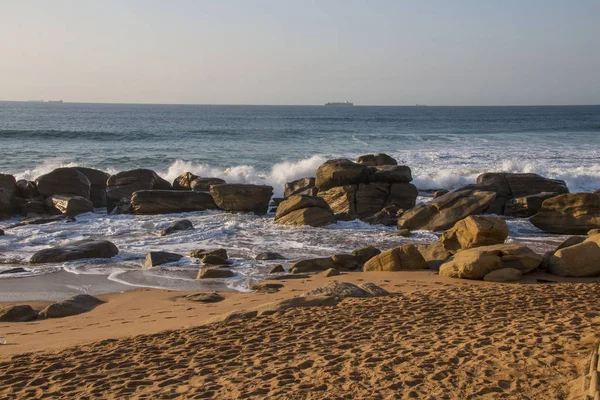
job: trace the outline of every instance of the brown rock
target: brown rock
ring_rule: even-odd
[[[210,191],[210,187],[213,185],[221,184],[225,184],[226,182],[225,180],[218,178],[198,178],[193,181],[191,185],[191,189],[194,191]]]
[[[386,290],[370,282],[367,282],[359,285],[358,284],[359,288],[360,288],[368,293],[373,297],[389,296],[387,295],[391,294]]]
[[[340,273],[337,269],[333,268],[330,268],[318,274],[325,277],[339,276],[340,274]]]
[[[483,278],[484,281],[497,282],[512,282],[519,281],[524,273],[520,270],[512,268],[504,268],[502,269],[495,270],[485,275]]]
[[[371,297],[370,293],[351,283],[347,282],[332,281],[323,287],[311,290],[303,294],[303,296],[328,296],[336,298],[340,298],[355,297],[362,298]]]
[[[583,242],[586,240],[586,236],[571,236],[562,242],[555,250],[555,252],[564,248],[572,246]]]
[[[424,258],[415,246],[411,244],[407,244],[384,252],[374,257],[365,263],[364,267],[364,271],[393,271],[408,270],[427,269],[428,266]]]
[[[586,239],[584,242],[563,248],[555,252],[549,261],[548,272],[556,275],[568,277],[589,277],[600,276],[600,235],[595,235]]]
[[[79,294],[62,301],[54,303],[48,306],[39,313],[40,316],[44,318],[61,318],[88,312],[92,310],[99,305],[104,303],[103,301],[93,296],[85,294]]]
[[[46,199],[46,203],[49,209],[54,210],[62,214],[72,216],[76,216],[80,214],[93,211],[94,209],[93,203],[89,200],[80,196],[70,195],[52,195]]]
[[[174,253],[167,252],[161,251],[154,251],[148,253],[145,259],[143,266],[144,269],[148,269],[156,266],[168,263],[175,262],[179,261],[184,256]]]
[[[333,260],[329,257],[325,258],[318,258],[303,260],[297,262],[291,266],[290,271],[294,274],[300,274],[308,272],[323,271],[334,267]]]
[[[335,269],[346,271],[350,271],[355,270],[362,268],[364,264],[363,257],[360,255],[336,254],[331,257],[331,260]]]
[[[346,159],[334,159],[326,162],[319,167],[316,174],[315,186],[321,191],[330,189],[334,187],[344,186],[363,183],[367,183],[368,178],[367,173],[367,167],[364,165],[354,163]]]
[[[0,187],[0,218],[8,218],[14,215],[15,211],[14,206],[14,197],[10,196],[9,191],[4,188]]]
[[[177,190],[143,190],[134,192],[131,198],[131,206],[134,214],[158,214],[177,213],[195,211],[203,211],[209,209],[216,209],[217,207],[212,197],[209,193]]]
[[[389,191],[389,184],[379,182],[381,183],[362,184],[358,185],[358,189],[355,195],[356,207],[356,213],[359,218],[365,218],[373,215],[380,211],[384,206],[388,197]]]
[[[81,167],[75,167],[77,170],[87,177],[90,182],[90,199],[95,207],[99,208],[106,207],[106,194],[107,182],[110,175],[107,173],[96,169]]]
[[[380,250],[372,246],[368,246],[368,247],[357,249],[352,252],[352,256],[358,257],[359,258],[361,263],[365,263],[369,260],[378,255],[382,253],[381,252]]]
[[[328,225],[336,222],[334,215],[325,201],[321,198],[304,195],[294,195],[281,202],[276,213],[275,222],[284,225],[307,225],[315,227]]]
[[[485,246],[504,243],[509,233],[508,227],[505,221],[499,217],[485,216],[478,216],[470,216],[457,222],[453,228],[444,232],[441,237],[441,241],[445,249],[452,251],[462,250],[481,246]]]
[[[279,265],[276,265],[270,270],[269,274],[284,273],[285,271],[284,267],[281,264],[277,264]]]
[[[589,230],[600,228],[600,195],[593,193],[573,193],[571,194],[564,194],[550,198],[544,201],[539,212],[530,218],[530,222],[537,227],[547,232],[562,234],[585,235]]]
[[[381,153],[375,154],[370,154],[359,156],[356,163],[369,166],[381,166],[388,165],[392,166],[397,165],[397,161],[389,155]]]
[[[124,171],[112,176],[108,179],[106,192],[109,212],[113,210],[115,205],[123,198],[130,198],[134,192],[145,190],[172,190],[171,184],[157,175],[154,171],[146,169],[134,169],[136,170]]]
[[[241,212],[252,212],[259,215],[265,214],[267,212],[270,199],[273,194],[273,189],[271,186],[261,185],[235,184],[223,184],[219,185],[211,185],[210,192],[214,199],[218,207],[226,211]]]
[[[493,271],[505,268],[512,268],[517,269],[525,273],[535,270],[542,263],[542,256],[535,253],[523,245],[512,243],[478,247],[460,251],[457,253],[440,267],[439,274],[442,276],[467,279],[483,279],[484,276]]]
[[[5,189],[8,196],[12,198],[18,195],[18,190],[15,177],[13,175],[5,174],[0,174],[0,189]]]
[[[433,199],[435,199],[444,195],[448,193],[449,193],[449,191],[444,189],[440,189],[433,192]]]
[[[428,267],[433,270],[439,270],[439,267],[453,255],[453,252],[451,252],[445,248],[441,241],[438,240],[432,243],[428,246],[419,246],[419,250],[427,263]]]
[[[195,175],[190,172],[186,172],[180,175],[173,181],[172,186],[174,190],[191,190],[192,186],[192,182],[199,178],[199,177]]]
[[[225,278],[229,278],[235,276],[234,272],[228,269],[216,268],[209,268],[207,269],[200,269],[197,276],[197,279],[208,279]]]
[[[112,242],[104,240],[95,240],[87,239],[70,243],[67,245],[59,246],[52,248],[40,250],[33,254],[30,260],[31,264],[44,263],[54,263],[71,261],[80,259],[93,258],[110,258],[118,255],[118,249]]]
[[[211,292],[213,293],[197,293],[186,295],[185,298],[186,299],[190,301],[205,303],[214,303],[222,301],[226,298],[216,292]]]
[[[217,256],[223,259],[228,259],[228,254],[226,249],[220,248],[218,249],[209,250],[201,249],[196,249],[189,253],[189,256],[192,257],[201,259],[209,255],[212,255]]]
[[[280,289],[284,287],[284,285],[283,284],[273,283],[269,283],[259,282],[261,283],[257,283],[250,286],[250,290],[261,293],[274,293],[279,292]]]
[[[166,236],[176,232],[181,231],[193,229],[193,224],[188,220],[178,220],[173,223],[169,226],[161,231],[160,235],[162,236]]]
[[[406,166],[401,166],[395,165],[393,166],[383,166],[373,167],[369,171],[369,181],[372,182],[399,183],[408,183],[412,181],[412,176],[410,167]]]
[[[0,307],[0,322],[24,322],[31,321],[37,319],[38,314],[31,306],[27,305],[15,305],[13,306]]]
[[[409,183],[395,183],[390,185],[389,195],[386,202],[386,205],[395,205],[401,209],[408,210],[414,207],[416,203],[416,199],[418,195],[418,190],[413,184]],[[398,214],[402,215],[403,213]]]
[[[458,221],[465,218],[470,215],[476,215],[485,211],[495,198],[496,194],[492,192],[485,192],[469,190],[463,190],[461,191],[448,193],[433,200],[428,204],[422,203],[404,213],[400,218],[398,222],[398,227],[413,230],[421,229],[437,231],[449,229]]]
[[[17,192],[18,196],[28,199],[34,199],[40,196],[38,192],[36,187],[35,182],[23,180],[16,181]]]
[[[260,253],[255,256],[255,260],[285,260],[286,258],[282,255],[278,253],[274,252],[262,252],[264,253]]]
[[[548,199],[557,195],[557,193],[549,193],[545,192],[538,194],[522,197],[513,198],[507,201],[504,208],[504,214],[512,217],[527,218],[532,216],[540,210],[543,202]]]
[[[411,235],[411,231],[407,229],[398,229],[398,231],[396,233],[397,236],[408,237],[412,236]]]
[[[315,184],[316,179],[313,177],[308,177],[304,178],[301,178],[291,182],[286,183],[284,187],[284,198],[290,197],[294,195],[303,194],[313,196],[315,196],[318,190],[316,189]]]
[[[352,216],[356,216],[356,209],[355,196],[358,188],[357,185],[349,185],[347,186],[340,186],[331,188],[327,190],[320,190],[317,196],[325,200],[335,215],[342,214]]]
[[[82,197],[86,199],[90,198],[91,183],[85,175],[76,168],[58,168],[47,174],[42,175],[36,179],[36,183],[38,191],[43,196],[48,197],[57,194],[69,194]]]
[[[231,263],[230,261],[224,258],[214,254],[206,254],[201,260],[202,264],[207,265],[230,265]]]

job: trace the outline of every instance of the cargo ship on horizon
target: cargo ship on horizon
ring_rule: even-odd
[[[349,101],[345,101],[343,102],[329,102],[325,103],[325,106],[354,106],[354,103]]]

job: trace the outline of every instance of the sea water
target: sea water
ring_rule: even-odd
[[[282,196],[284,182],[315,174],[317,167],[327,159],[342,157],[353,159],[362,154],[384,152],[411,167],[415,185],[420,189],[452,189],[474,182],[479,174],[490,171],[531,172],[566,181],[571,191],[592,191],[600,188],[600,106],[542,107],[376,107],[168,105],[68,104],[0,102],[0,172],[31,180],[60,166],[83,166],[101,169],[111,173],[136,168],[151,168],[169,181],[188,171],[204,177],[220,177],[231,183],[272,184],[276,196]],[[273,215],[261,216],[215,212],[203,212],[155,216],[107,215],[101,211],[79,216],[75,223],[57,223],[11,229],[0,240],[0,271],[23,265],[28,271],[18,276],[46,274],[61,270],[79,274],[98,274],[127,285],[187,289],[205,288],[210,283],[194,281],[198,261],[187,258],[165,267],[142,271],[143,258],[148,251],[163,250],[184,253],[196,248],[226,247],[233,259],[236,278],[226,281],[230,287],[242,290],[268,272],[275,262],[252,260],[261,251],[277,251],[291,260],[347,252],[370,244],[385,249],[404,243],[428,243],[436,238],[431,232],[418,232],[409,239],[396,236],[393,227],[373,226],[357,221],[343,222],[323,228],[284,227],[273,224]],[[40,249],[89,237],[110,239],[120,248],[120,255],[109,262],[102,260],[76,262],[30,268],[26,263],[31,254]],[[512,240],[524,242],[541,252],[547,249],[550,238],[523,220],[509,220]],[[196,229],[164,237],[158,236],[159,230],[178,218],[190,218]],[[20,219],[14,219],[0,222],[0,228]]]

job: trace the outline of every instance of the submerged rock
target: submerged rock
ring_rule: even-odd
[[[30,258],[30,263],[34,264],[41,263],[50,263],[63,262],[89,258],[110,258],[118,255],[118,249],[112,242],[105,240],[95,240],[88,239],[74,242],[64,245],[38,251]]]
[[[282,255],[278,253],[274,252],[263,252],[255,256],[255,260],[285,260],[286,258]]]
[[[161,231],[160,235],[162,236],[166,236],[179,231],[189,230],[193,229],[193,225],[191,221],[187,220],[178,220],[166,228]]]

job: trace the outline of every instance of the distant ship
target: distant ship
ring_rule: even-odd
[[[345,101],[343,102],[329,102],[325,103],[325,106],[354,106],[354,103],[349,101]]]
[[[60,100],[51,100],[47,102],[49,103],[61,103],[62,105],[63,101],[62,99]]]

